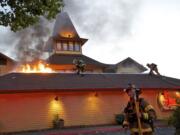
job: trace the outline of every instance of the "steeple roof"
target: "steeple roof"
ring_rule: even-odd
[[[69,16],[66,12],[62,12],[58,14],[56,20],[53,32],[53,37],[58,37],[56,36],[60,37],[59,36],[63,38],[80,38],[71,20]]]
[[[68,14],[69,13],[63,12],[62,12],[57,15],[56,20],[54,27],[53,33],[52,35],[47,42],[44,48],[44,51],[51,52],[55,43],[58,42],[64,41],[79,42],[81,46],[89,39],[82,38],[79,36]]]

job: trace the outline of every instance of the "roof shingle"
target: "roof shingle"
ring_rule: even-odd
[[[38,91],[38,90],[42,91],[59,90],[57,91],[66,90],[80,90],[84,91],[89,90],[120,90],[128,87],[128,83],[132,83],[136,85],[138,88],[147,89],[180,89],[180,80],[168,77],[144,74],[84,74],[84,76],[83,77],[76,74],[70,73],[12,73],[0,77],[0,91],[2,92],[15,91],[13,92],[20,91],[26,92],[29,91]]]
[[[80,59],[84,61],[87,65],[93,65],[102,67],[106,67],[107,65],[97,61],[84,55],[78,54],[67,54],[69,55],[65,54],[54,54],[50,56],[46,61],[50,64],[73,64],[73,60],[76,59]]]

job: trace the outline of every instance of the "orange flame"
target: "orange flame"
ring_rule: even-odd
[[[48,64],[45,64],[40,61],[38,63],[34,65],[35,64],[31,65],[29,64],[21,65],[21,67],[20,71],[24,73],[52,73],[53,71],[49,66],[48,68]]]

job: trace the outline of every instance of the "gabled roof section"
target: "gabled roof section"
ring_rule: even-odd
[[[117,68],[116,64],[107,64],[106,68],[104,69],[104,73],[116,73],[117,72]]]
[[[50,64],[57,64],[59,65],[64,64],[66,65],[73,64],[73,60],[76,59],[80,59],[84,61],[87,65],[92,65],[100,67],[106,67],[107,65],[103,63],[97,61],[91,58],[81,54],[54,54],[50,56],[46,61]]]
[[[13,59],[4,54],[0,52],[0,57],[4,58],[14,63],[15,63],[17,62]]]
[[[161,90],[159,89],[174,90],[180,90],[180,80],[178,79],[162,76],[143,74],[84,74],[84,76],[83,77],[74,73],[40,73],[30,73],[32,74],[24,73],[12,73],[2,76],[0,76],[0,91],[1,93],[6,92],[6,93],[15,92],[41,91],[43,92],[55,90],[56,91],[77,91],[82,90],[80,91],[95,90],[122,90],[125,88],[127,88],[129,83],[131,83],[135,84],[137,88],[148,89],[156,89]]]
[[[147,68],[140,64],[131,58],[129,57],[120,62],[115,65],[118,66],[122,66],[127,67],[133,64],[135,65],[143,72],[147,70]]]

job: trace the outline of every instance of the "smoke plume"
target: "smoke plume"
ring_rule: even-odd
[[[109,42],[111,44],[117,43],[121,38],[130,34],[131,34],[131,30],[132,22],[134,18],[140,4],[142,0],[82,0],[64,0],[65,5],[64,10],[68,12],[77,30],[81,37],[89,38],[91,42],[87,42],[92,45],[90,45],[88,51],[90,52],[94,50],[93,44],[96,44],[105,46],[109,46]],[[11,32],[7,30],[3,33],[1,31],[0,41],[1,46],[0,47],[0,51],[4,53],[9,53],[9,56],[16,58],[21,61],[30,61],[39,58],[42,54],[42,50],[44,43],[48,38],[51,34],[53,29],[49,24],[53,25],[43,18],[41,18],[39,24],[30,27],[16,33]],[[119,45],[115,45],[116,49],[119,48]],[[111,49],[114,50],[114,48]]]
[[[81,31],[86,34],[91,36],[94,39],[98,40],[104,38],[103,40],[108,39],[110,39],[110,37],[116,38],[120,38],[122,37],[130,34],[131,26],[135,13],[137,13],[138,8],[142,0],[92,0],[65,0],[65,11],[68,11],[76,24],[78,24],[80,31]]]
[[[18,60],[23,61],[32,61],[36,59],[38,59],[42,56],[43,50],[44,45],[47,38],[50,34],[50,31],[48,27],[48,22],[45,18],[41,17],[38,24],[35,25],[27,28],[18,32],[17,31],[16,37],[18,38],[18,42],[16,43],[15,48],[16,55]]]
[[[48,38],[51,34],[52,30],[52,25],[54,20],[50,21],[47,20],[43,17],[41,17],[38,23],[33,26],[31,26],[15,33],[15,32],[10,31],[10,29],[9,28],[1,27],[2,31],[0,34],[0,52],[4,53],[9,56],[21,62],[33,61],[33,60],[41,58],[43,53],[44,45]]]

